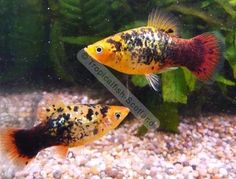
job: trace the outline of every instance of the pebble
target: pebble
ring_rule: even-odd
[[[193,167],[187,166],[182,169],[183,174],[187,176],[187,175],[193,171],[192,168]]]
[[[226,169],[224,168],[220,168],[219,172],[221,176],[221,177],[229,175],[228,174],[228,173]]]
[[[151,167],[150,172],[150,176],[152,177],[156,176],[157,172],[157,167]]]
[[[91,179],[99,179],[101,178],[97,175],[93,175],[92,177],[91,175]]]
[[[114,176],[118,175],[118,173],[119,173],[117,169],[109,167],[110,168],[106,168],[105,171],[106,175],[110,177],[116,177]]]
[[[183,169],[183,165],[182,165],[179,163],[178,163],[174,165],[175,167],[175,169],[179,171]]]
[[[53,172],[53,177],[56,179],[60,179],[62,174],[61,171],[57,170]]]

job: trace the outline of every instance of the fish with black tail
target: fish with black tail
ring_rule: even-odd
[[[53,101],[46,107],[39,108],[37,116],[41,123],[30,129],[22,129],[12,128],[0,129],[0,147],[1,155],[5,155],[17,166],[24,166],[27,164],[42,150],[49,147],[55,146],[59,155],[66,156],[69,147],[83,146],[84,145],[92,142],[100,138],[110,131],[117,127],[125,118],[129,112],[128,108],[121,106],[99,105],[88,105],[74,104],[66,105],[62,100]]]
[[[223,55],[224,43],[213,33],[205,33],[189,39],[185,39],[179,38],[179,25],[174,17],[158,10],[153,10],[149,16],[147,26],[140,27],[132,29],[113,35],[88,46],[85,50],[88,54],[90,56],[97,61],[118,71],[127,74],[132,74],[145,75],[150,84],[154,89],[158,89],[158,79],[156,74],[175,69],[179,67],[185,67],[189,70],[199,79],[203,81],[211,81],[214,77],[214,75],[223,64]]]

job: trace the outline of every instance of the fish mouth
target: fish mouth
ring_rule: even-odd
[[[88,47],[85,47],[84,50],[87,54],[88,52]]]
[[[130,110],[129,108],[123,106],[119,108],[123,108],[121,110],[124,116],[124,118],[129,114]]]
[[[91,50],[90,46],[88,46],[83,49],[87,54],[88,56],[94,60],[98,61],[99,62],[101,61],[97,60],[93,53],[91,53],[90,48]]]

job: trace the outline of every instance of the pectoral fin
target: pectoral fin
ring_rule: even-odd
[[[155,91],[159,91],[160,81],[160,79],[158,75],[154,74],[149,74],[145,75],[145,76],[149,84]]]

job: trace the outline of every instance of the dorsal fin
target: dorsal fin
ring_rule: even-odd
[[[179,26],[177,20],[173,15],[169,14],[157,9],[153,10],[152,11],[148,17],[148,21],[147,26],[154,27],[161,31],[163,31],[171,35],[171,36],[175,36],[178,37],[179,35]]]
[[[48,119],[53,116],[59,115],[65,108],[65,103],[63,102],[61,97],[55,97],[49,96],[51,97],[47,97],[45,101],[42,103],[38,105],[37,113],[37,117],[40,122],[44,121]]]

